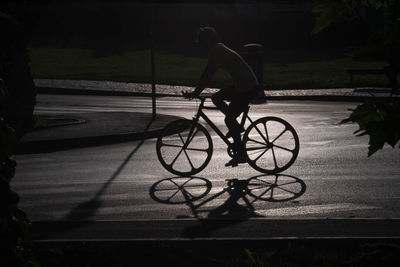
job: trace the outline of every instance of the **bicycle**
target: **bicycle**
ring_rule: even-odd
[[[219,110],[215,107],[209,106],[205,106],[206,97],[197,95],[196,99],[201,100],[196,113],[192,120],[184,119],[179,119],[166,125],[158,137],[156,147],[158,159],[165,169],[174,174],[181,176],[188,176],[196,174],[203,170],[207,166],[211,159],[213,151],[213,143],[210,135],[208,131],[199,121],[201,117],[217,134],[227,145],[227,152],[230,157],[234,157],[236,152],[233,148],[233,144],[208,117],[202,110]],[[289,168],[295,161],[299,152],[299,138],[294,128],[286,121],[280,118],[271,116],[263,117],[253,121],[248,115],[250,107],[248,106],[242,114],[240,125],[244,130],[245,124],[249,125],[242,135],[242,141],[245,148],[247,162],[251,167],[260,172],[267,174],[274,174],[279,173]]]

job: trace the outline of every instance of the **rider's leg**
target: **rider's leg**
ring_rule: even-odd
[[[233,139],[233,143],[235,148],[240,154],[244,154],[244,148],[241,141],[241,134],[240,136],[241,130],[242,132],[241,126],[237,120],[237,118],[245,109],[248,105],[248,103],[239,98],[235,98],[230,102],[229,107],[229,111],[226,116],[225,121],[226,124]]]
[[[213,95],[212,95],[211,99],[214,104],[219,110],[225,114],[225,116],[229,116],[233,115],[233,119],[228,118],[224,120],[228,128],[228,133],[226,134],[226,138],[232,137],[232,133],[230,130],[231,125],[234,128],[236,125],[236,119],[240,114],[242,112],[241,110],[236,114],[232,114],[232,112],[236,113],[235,109],[239,108],[234,106],[236,104],[232,105],[232,102],[241,102],[234,99],[236,98],[232,95],[232,91],[227,90],[225,89],[226,90],[221,90]],[[238,128],[239,133],[239,137],[240,137],[240,133],[244,131],[244,127],[239,127],[241,128]],[[224,101],[226,100],[231,102],[229,105]]]
[[[225,166],[236,166],[240,163],[246,162],[246,157],[244,148],[241,141],[241,129],[240,125],[237,121],[237,117],[242,113],[243,109],[243,100],[239,97],[235,98],[232,94],[232,90],[221,90],[214,94],[211,98],[215,106],[225,114],[225,123],[228,128],[228,134],[232,135],[233,141],[233,148],[238,152],[236,156],[230,161]],[[225,100],[230,101],[229,107],[224,101]],[[245,106],[247,107],[248,103]]]
[[[238,165],[238,164],[247,162],[247,158],[245,149],[241,140],[241,127],[236,118],[248,107],[248,102],[244,99],[240,97],[234,97],[231,101],[229,105],[229,109],[226,115],[225,122],[233,139],[233,148],[237,153],[229,162],[224,165],[233,167]]]
[[[232,148],[237,152],[230,161],[225,164],[225,166],[230,166],[234,167],[241,163],[243,163],[247,162],[247,159],[245,149],[241,140],[240,129],[240,125],[237,121],[236,119],[239,114],[234,114],[228,113],[228,114],[225,119],[225,122],[233,139],[233,146]]]
[[[237,115],[235,118],[235,115],[231,114],[227,114],[225,118],[225,122],[229,130],[229,132],[233,139],[233,143],[234,147],[239,153],[244,152],[244,148],[242,148],[242,145],[240,132],[240,125],[237,121]]]
[[[211,96],[211,99],[213,103],[219,110],[225,114],[225,115],[229,113],[229,108],[225,101],[226,100],[230,101],[231,100],[230,91],[226,90],[221,90]]]

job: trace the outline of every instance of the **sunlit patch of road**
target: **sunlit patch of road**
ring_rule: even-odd
[[[290,207],[269,209],[257,210],[257,214],[266,217],[285,217],[289,216],[291,217],[295,216],[314,215],[320,215],[329,214],[337,212],[339,213],[341,212],[361,210],[379,209],[379,207],[374,206],[362,205],[350,203],[336,203],[332,204],[308,205],[302,206]]]

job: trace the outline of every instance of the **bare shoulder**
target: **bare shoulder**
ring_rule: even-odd
[[[222,43],[217,43],[213,48],[210,53],[212,57],[218,57],[226,51],[227,47]]]
[[[215,50],[224,50],[228,48],[222,43],[217,43],[215,46]]]

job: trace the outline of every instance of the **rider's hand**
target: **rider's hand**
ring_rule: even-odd
[[[182,92],[183,97],[188,99],[190,100],[194,98],[195,96],[195,94],[193,92],[183,91]]]

